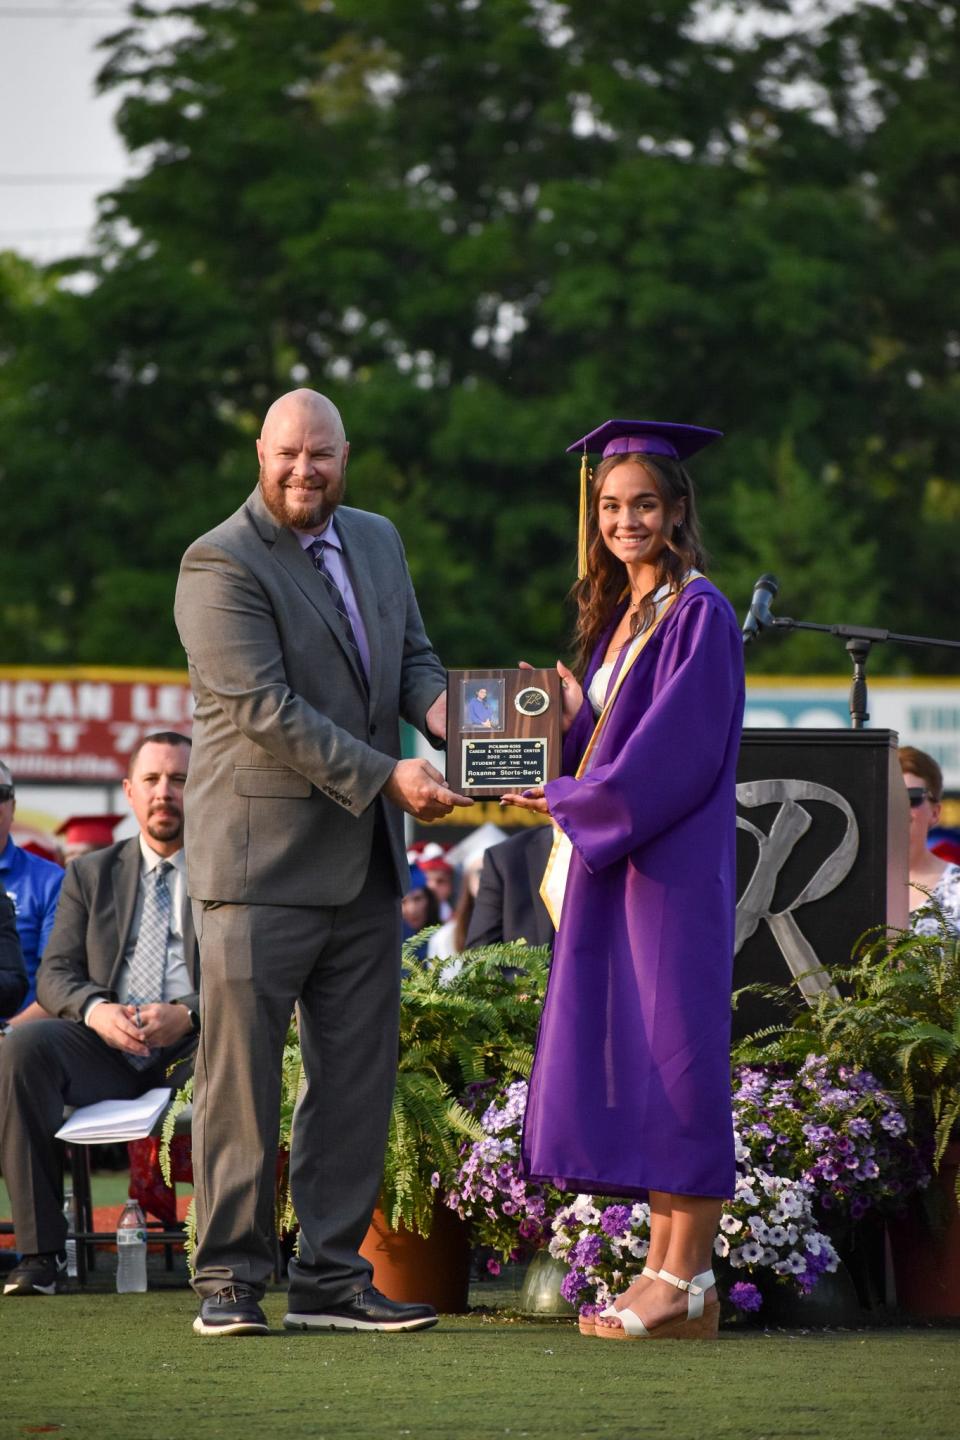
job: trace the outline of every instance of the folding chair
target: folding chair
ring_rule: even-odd
[[[95,1230],[91,1183],[91,1144],[73,1141],[64,1144],[69,1160],[73,1184],[73,1215],[67,1238],[76,1241],[77,1269],[77,1281],[82,1285],[86,1283],[88,1272],[96,1268],[96,1245],[115,1241],[115,1232],[102,1232]],[[158,1221],[147,1221],[148,1240],[163,1244],[166,1270],[172,1271],[174,1247],[184,1243],[184,1232],[182,1228],[168,1228]],[[190,1134],[192,1126],[192,1106],[188,1106],[177,1116],[174,1135]],[[157,1135],[161,1134],[163,1119],[161,1115],[152,1133]]]

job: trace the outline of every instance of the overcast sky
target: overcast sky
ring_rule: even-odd
[[[94,77],[101,62],[94,48],[98,39],[123,25],[125,5],[111,0],[0,0],[0,243],[0,249],[13,249],[45,261],[79,248],[95,216],[95,196],[128,172],[129,160],[111,125],[115,99],[94,97]]]

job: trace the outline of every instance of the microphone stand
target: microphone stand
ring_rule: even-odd
[[[761,628],[773,628],[781,630],[803,630],[830,634],[845,640],[845,647],[853,663],[853,674],[850,687],[849,708],[852,729],[862,730],[868,718],[866,667],[873,644],[888,641],[928,648],[943,647],[960,650],[960,641],[956,641],[898,633],[883,629],[850,625],[825,625],[770,615],[765,626],[761,623]]]

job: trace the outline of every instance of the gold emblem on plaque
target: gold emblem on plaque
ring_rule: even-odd
[[[538,687],[528,686],[518,691],[514,700],[515,708],[519,713],[532,716],[538,716],[544,713],[549,708],[550,699],[546,691]]]

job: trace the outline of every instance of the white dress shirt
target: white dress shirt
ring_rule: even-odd
[[[129,972],[139,933],[144,901],[144,885],[149,874],[165,861],[172,867],[167,873],[167,882],[171,897],[170,927],[167,942],[165,975],[162,994],[155,998],[168,1002],[193,992],[195,987],[184,955],[183,932],[183,918],[187,902],[185,852],[182,847],[170,857],[161,856],[149,846],[141,832],[139,840],[141,854],[140,883],[122,964],[117,976],[116,987],[119,1003],[127,1003],[129,992]],[[84,1021],[88,1024],[91,1011],[98,1005],[105,1002],[103,997],[93,997],[84,1008]]]

